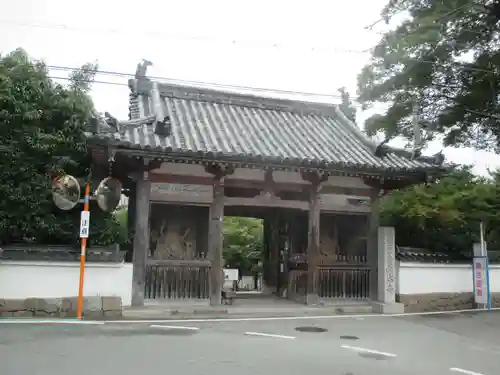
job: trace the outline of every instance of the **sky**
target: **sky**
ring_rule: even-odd
[[[254,0],[250,2],[222,0],[143,0],[139,1],[117,0],[75,2],[56,0],[19,0],[3,4],[0,16],[0,53],[5,53],[22,46],[33,58],[44,59],[49,66],[77,67],[87,62],[98,61],[100,71],[134,74],[138,62],[144,58],[154,62],[147,75],[178,80],[214,83],[221,89],[223,85],[253,87],[303,93],[313,93],[317,95],[272,93],[273,96],[295,97],[313,101],[339,102],[337,88],[344,87],[355,95],[357,74],[369,59],[369,54],[362,52],[375,45],[380,35],[364,28],[380,18],[379,13],[387,0],[354,0],[345,2],[325,0]],[[95,80],[106,83],[96,83],[91,93],[98,111],[108,111],[115,117],[127,119],[128,99],[127,77],[100,73]],[[444,150],[447,160],[457,163],[475,164],[475,173],[486,175],[488,169],[500,167],[500,155],[461,148]],[[429,146],[425,153],[432,154],[442,150],[438,142]],[[51,77],[67,77],[66,71],[51,69]],[[372,112],[358,113],[360,125]],[[384,107],[376,106],[372,111],[381,111]]]

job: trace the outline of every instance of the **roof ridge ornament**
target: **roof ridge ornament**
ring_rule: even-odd
[[[136,71],[134,76],[135,77],[128,80],[128,86],[132,93],[135,94],[137,93],[137,81],[146,80],[150,80],[147,76],[147,71],[148,67],[154,65],[151,61],[146,59],[142,59],[142,62],[137,63]]]
[[[157,119],[156,115],[149,116],[141,119],[122,121],[120,121],[108,112],[104,112],[104,116],[100,115],[91,118],[88,127],[90,132],[94,135],[115,134],[117,133],[123,135],[126,130],[138,129],[142,127],[146,124],[153,124],[154,128],[154,133],[159,136],[166,137],[170,135],[171,131],[171,124],[169,116],[165,116],[161,119]]]
[[[138,63],[136,70],[135,77],[137,79],[147,79],[147,77],[146,75],[148,67],[153,65],[153,64],[150,60],[144,59],[142,59],[142,62]]]
[[[389,142],[389,138],[385,138],[376,148],[375,152],[375,156],[382,158],[387,156],[388,154],[392,153],[398,156],[417,161],[421,162],[430,163],[437,166],[441,166],[445,161],[445,157],[442,150],[439,152],[431,156],[426,156],[422,155],[422,148],[416,148],[409,150],[394,148],[386,144]]]

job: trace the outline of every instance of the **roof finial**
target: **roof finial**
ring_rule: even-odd
[[[147,69],[148,67],[153,65],[154,64],[150,61],[145,59],[142,59],[142,62],[138,63],[135,75],[136,80],[137,79],[142,79],[146,78]]]

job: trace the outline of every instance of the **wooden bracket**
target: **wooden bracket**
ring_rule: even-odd
[[[259,197],[264,198],[275,198],[276,196],[276,192],[275,183],[273,177],[273,170],[271,169],[267,169],[265,170],[264,181],[264,189],[260,192]]]
[[[310,182],[313,186],[320,188],[323,183],[327,181],[329,177],[329,173],[325,171],[302,171],[301,173],[303,180]]]
[[[230,164],[220,163],[212,163],[205,165],[205,171],[208,173],[213,175],[215,179],[219,180],[228,175],[230,175],[234,173],[235,169],[234,165]]]
[[[153,160],[152,158],[148,157],[144,157],[142,158],[143,166],[145,167],[149,167],[149,165]]]
[[[147,170],[147,171],[158,168],[160,167],[162,162],[159,160],[154,158],[148,157],[143,157],[142,160],[142,170]]]

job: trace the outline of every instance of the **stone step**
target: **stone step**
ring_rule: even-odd
[[[224,318],[255,318],[278,317],[307,316],[318,316],[364,314],[370,314],[373,312],[372,305],[368,303],[348,304],[321,306],[316,307],[300,305],[288,307],[278,306],[246,306],[242,305],[238,306],[203,307],[199,306],[188,307],[188,306],[177,307],[173,306],[169,307],[165,305],[161,306],[150,306],[142,308],[125,308],[123,312],[123,318],[132,320],[137,319],[172,319],[195,318],[203,319]]]

